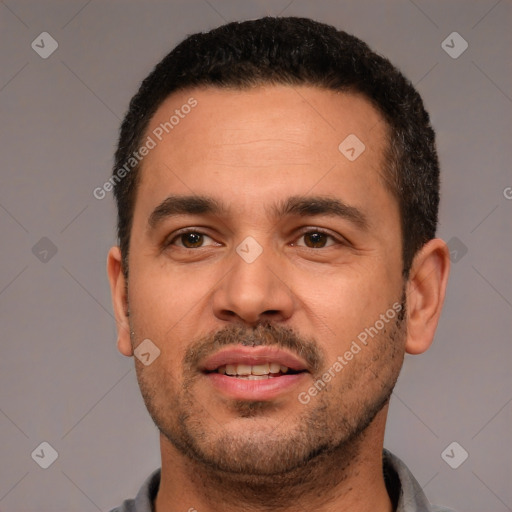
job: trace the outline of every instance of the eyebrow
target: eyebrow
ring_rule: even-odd
[[[313,216],[333,216],[342,218],[349,221],[362,229],[368,229],[368,219],[361,210],[336,198],[321,196],[293,196],[272,206],[269,211],[271,215],[277,218],[294,215],[302,217]],[[158,205],[149,216],[148,222],[150,229],[155,229],[161,222],[170,217],[181,215],[225,215],[230,211],[228,207],[212,197],[195,195],[191,196],[171,195]]]
[[[349,205],[342,201],[336,198],[321,196],[293,196],[273,208],[273,213],[276,217],[280,217],[288,215],[309,216],[321,216],[319,215],[340,217],[351,222],[361,229],[368,229],[368,220],[365,214],[359,208]]]
[[[190,196],[170,195],[153,210],[148,220],[149,225],[153,230],[160,223],[167,218],[179,215],[204,215],[208,214],[213,215],[219,215],[226,212],[226,209],[216,200],[210,197],[202,196]]]

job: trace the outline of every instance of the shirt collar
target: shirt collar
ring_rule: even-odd
[[[396,504],[395,512],[434,512],[421,487],[406,465],[397,457],[384,448],[383,453],[383,468],[385,476],[388,493],[392,498],[393,494],[399,498]]]

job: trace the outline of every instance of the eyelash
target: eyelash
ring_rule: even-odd
[[[176,233],[163,244],[164,249],[175,244],[173,243],[183,235],[194,234],[205,236],[213,240],[213,237],[210,236],[203,232],[193,228],[186,228]],[[298,240],[308,234],[319,233],[327,236],[331,240],[340,245],[349,245],[348,241],[344,239],[336,237],[326,230],[319,228],[315,228],[313,229],[307,229],[306,231],[302,231],[296,240]],[[301,247],[314,250],[325,249],[332,246],[330,245],[326,247],[316,248],[312,248],[305,246],[299,246]],[[177,246],[182,249],[191,250],[201,249],[205,246],[201,246],[196,248],[189,248],[181,246]],[[298,245],[294,241],[292,245]]]

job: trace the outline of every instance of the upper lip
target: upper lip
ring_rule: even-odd
[[[238,364],[255,365],[266,363],[277,363],[296,371],[300,371],[307,370],[307,365],[302,359],[276,347],[262,346],[253,347],[245,346],[238,346],[225,348],[206,358],[201,366],[202,371],[213,371],[224,365]]]

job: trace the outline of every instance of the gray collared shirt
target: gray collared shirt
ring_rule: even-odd
[[[432,505],[427,499],[421,487],[407,467],[398,457],[394,456],[391,452],[383,450],[383,469],[387,488],[391,498],[397,502],[395,512],[453,512],[453,510],[442,506]],[[110,511],[112,512],[154,512],[153,503],[158,491],[160,480],[160,468],[150,475],[141,488],[134,500],[127,500],[119,507]]]

